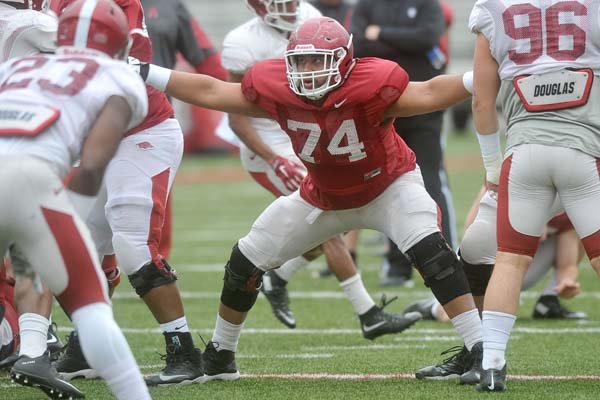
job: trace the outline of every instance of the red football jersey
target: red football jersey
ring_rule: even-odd
[[[144,62],[152,63],[152,44],[149,38],[144,19],[143,9],[140,0],[116,0],[116,2],[127,16],[129,27],[132,32],[132,46],[129,54],[134,57]],[[165,94],[159,90],[147,85],[146,86],[148,97],[148,113],[145,119],[136,127],[130,130],[126,135],[130,135],[154,126],[173,116],[174,111]]]
[[[257,63],[246,73],[242,82],[242,89],[246,97],[269,113],[280,125],[290,138],[295,152],[307,168],[308,174],[301,185],[300,194],[306,201],[323,210],[359,208],[375,198],[399,176],[416,167],[415,154],[395,132],[392,119],[382,120],[385,110],[401,96],[409,81],[407,73],[394,62],[375,58],[363,58],[358,60],[345,83],[329,94],[321,106],[316,106],[293,93],[289,87],[286,77],[286,68],[284,59],[262,61]]]

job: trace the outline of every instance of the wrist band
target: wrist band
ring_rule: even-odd
[[[464,87],[469,93],[473,94],[473,71],[468,71],[464,73],[462,78]]]
[[[164,92],[165,91],[171,75],[172,70],[165,68],[152,64],[150,64],[146,81],[146,83],[155,88]]]

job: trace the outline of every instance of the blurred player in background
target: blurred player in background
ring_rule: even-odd
[[[88,229],[75,211],[91,206],[100,187],[103,175],[125,132],[142,121],[147,112],[147,101],[143,83],[131,73],[124,62],[129,45],[129,32],[126,17],[112,0],[78,0],[64,11],[58,26],[58,47],[56,56],[38,56],[18,58],[3,64],[0,68],[0,150],[3,162],[0,179],[0,249],[5,250],[10,243],[28,263],[14,263],[16,274],[27,274],[30,267],[52,291],[81,334],[81,345],[88,361],[98,372],[118,399],[150,399],[149,393],[129,347],[113,318],[106,285]],[[52,398],[83,398],[83,394],[67,383],[56,379],[47,354],[34,357],[22,353],[10,372],[12,379],[22,384],[39,388]],[[78,158],[80,165],[66,189],[61,181]],[[48,326],[41,323],[35,326],[44,336]]]

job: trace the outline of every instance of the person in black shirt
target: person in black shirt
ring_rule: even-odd
[[[446,58],[438,45],[446,26],[439,0],[359,0],[355,7],[350,30],[354,36],[355,54],[360,57],[373,56],[395,61],[408,72],[411,81],[425,81],[442,73],[446,63]],[[443,111],[421,116],[395,119],[395,129],[415,153],[423,176],[426,188],[441,210],[443,225],[443,233],[448,243],[452,245],[456,243],[455,223],[450,191],[447,185],[446,173],[444,168],[441,135]],[[410,280],[412,269],[407,259],[402,255],[394,244],[390,242],[390,249],[386,260],[390,267],[386,277],[379,283],[383,285],[402,284]]]
[[[341,24],[348,30],[350,26],[351,19],[353,10],[352,6],[344,0],[311,0],[311,4],[316,8],[325,16],[332,18],[336,20]]]

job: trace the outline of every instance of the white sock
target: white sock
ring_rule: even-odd
[[[484,341],[483,346],[484,352],[482,365],[484,369],[502,369],[505,364],[505,353],[511,330],[516,320],[516,316],[506,313],[491,311],[483,311],[482,316],[482,320]]]
[[[43,355],[47,348],[47,334],[50,323],[48,319],[38,314],[32,313],[24,313],[19,317],[20,343],[19,357],[24,355],[33,358]]]
[[[289,282],[295,273],[309,264],[309,261],[304,258],[303,256],[299,256],[286,262],[279,268],[274,270],[274,273],[287,282]]]
[[[80,308],[73,313],[72,320],[77,330],[83,354],[92,368],[96,370],[105,381],[116,398],[120,400],[150,400],[151,398],[143,378],[125,338],[113,318],[112,311],[109,305],[104,303],[95,303]]]
[[[357,315],[362,315],[371,309],[376,304],[367,291],[361,278],[360,274],[356,273],[353,277],[349,278],[342,282],[339,283],[351,303]]]
[[[470,351],[474,344],[483,341],[482,326],[480,317],[477,309],[473,309],[468,311],[467,311],[460,314],[451,319],[453,325],[463,340],[467,349]]]
[[[224,350],[228,350],[236,353],[239,340],[242,330],[244,324],[236,325],[225,320],[219,315],[217,315],[215,329],[211,340],[219,344],[215,347],[217,351]]]
[[[190,332],[188,325],[187,320],[185,316],[174,320],[160,325],[161,330],[165,333],[182,332],[180,333]]]

